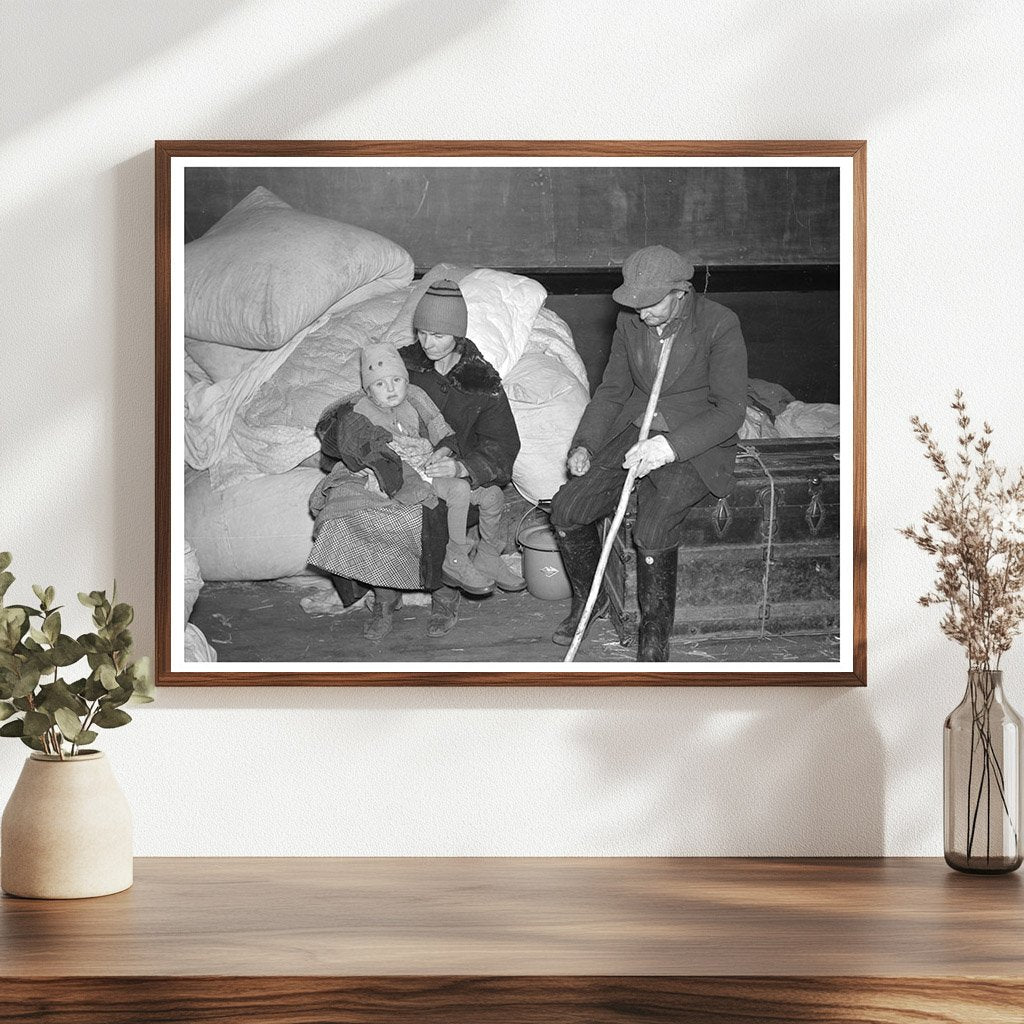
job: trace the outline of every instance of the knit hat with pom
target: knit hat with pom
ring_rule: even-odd
[[[465,337],[467,329],[467,307],[459,286],[451,280],[443,279],[432,283],[418,303],[413,316],[413,328],[433,334]]]

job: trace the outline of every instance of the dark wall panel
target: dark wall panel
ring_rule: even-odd
[[[191,168],[186,171],[185,214],[186,240],[198,237],[257,185],[265,186],[295,207],[374,230],[405,246],[421,270],[441,261],[506,268],[549,268],[619,266],[630,251],[647,244],[663,244],[688,254],[700,265],[838,263],[838,170],[826,168],[531,168]]]
[[[739,317],[747,347],[749,376],[782,384],[800,401],[839,403],[838,339],[839,335],[839,297],[837,291],[787,291],[757,292],[749,291],[707,295],[734,311]],[[568,295],[551,294],[545,303],[567,321],[573,333],[575,345],[586,366],[593,391],[599,383],[607,361],[616,317],[621,308],[608,296],[592,294]]]

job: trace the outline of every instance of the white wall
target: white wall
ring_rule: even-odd
[[[749,688],[716,690],[168,689],[127,728],[103,737],[135,812],[139,854],[859,854],[941,854],[941,722],[962,692],[963,658],[913,600],[931,578],[926,559],[895,533],[929,503],[934,481],[908,430],[912,411],[948,426],[947,403],[957,384],[996,429],[997,456],[1015,464],[1024,457],[1019,377],[1024,259],[1021,199],[1024,16],[1014,3],[803,3],[565,0],[359,0],[48,3],[8,0],[0,5],[0,423],[0,546],[15,552],[16,588],[51,581],[66,598],[114,577],[139,610],[138,647],[153,648],[152,141],[156,138],[866,138],[869,142],[869,597],[869,686],[866,690]],[[0,802],[5,802],[25,752],[13,740],[0,745]],[[1010,696],[1024,710],[1024,640],[1006,661]]]

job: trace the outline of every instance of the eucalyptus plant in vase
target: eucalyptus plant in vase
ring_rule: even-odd
[[[37,605],[4,603],[13,580],[8,552],[0,552],[0,722],[0,737],[17,738],[32,750],[4,811],[0,836],[0,886],[11,895],[57,898],[104,895],[132,885],[131,817],[127,804],[103,754],[90,746],[103,730],[121,727],[132,720],[124,706],[153,700],[148,659],[131,660],[133,607],[116,599],[116,584],[109,600],[103,590],[78,594],[79,601],[91,609],[95,631],[73,637],[62,632],[61,606],[55,604],[54,587],[33,586]],[[69,682],[70,669],[84,661],[88,673]]]
[[[944,723],[944,846],[946,863],[958,870],[977,873],[1000,873],[1016,870],[1022,863],[1021,830],[1021,719],[1005,699],[1000,663],[1024,622],[1024,468],[1013,477],[990,457],[992,427],[986,422],[979,433],[974,430],[960,389],[952,402],[959,432],[955,455],[949,458],[936,443],[930,425],[913,416],[913,431],[942,479],[932,508],[923,514],[921,527],[908,526],[900,532],[936,559],[938,574],[932,590],[919,598],[920,605],[943,607],[941,630],[965,649],[968,670],[965,697]]]

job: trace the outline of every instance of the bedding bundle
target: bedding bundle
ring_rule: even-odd
[[[413,343],[412,314],[430,282],[446,277],[457,280],[468,305],[468,334],[501,375],[523,443],[512,477],[518,489],[533,502],[550,498],[565,479],[565,452],[589,398],[586,373],[566,323],[543,305],[547,293],[537,281],[511,273],[441,264],[414,283],[412,257],[396,243],[366,230],[293,209],[264,188],[255,189],[199,239],[185,246],[185,525],[205,580],[276,578],[303,572],[312,540],[306,499],[320,477],[315,424],[326,405],[360,392],[359,355],[365,345],[386,340],[400,347]]]
[[[828,403],[806,403],[798,400],[782,385],[750,377],[748,381],[747,406],[745,420],[738,433],[741,440],[838,436],[840,432],[840,406]]]

